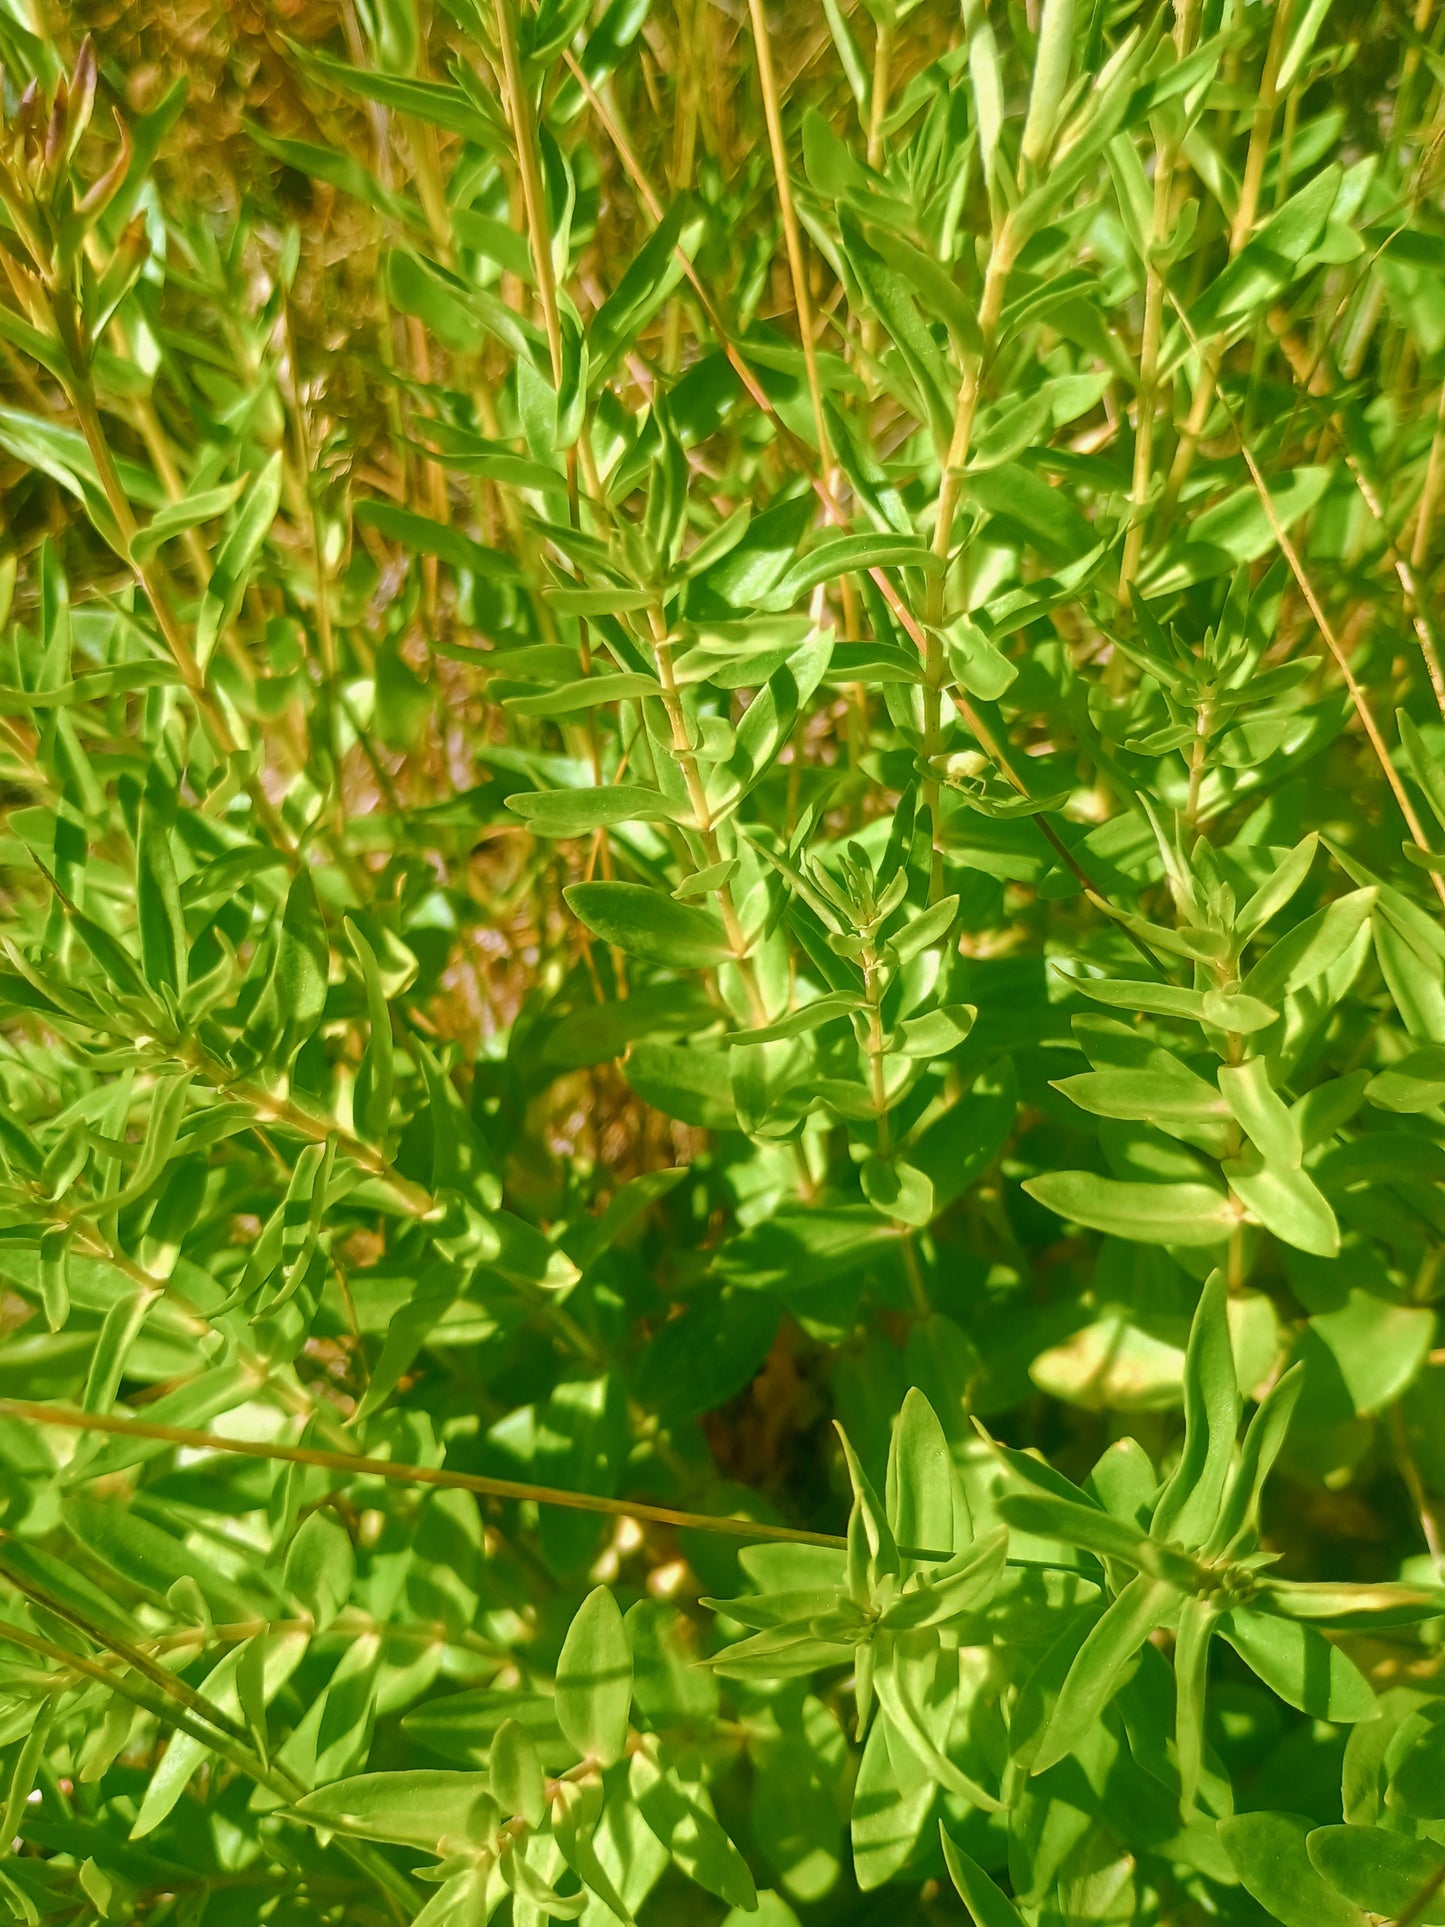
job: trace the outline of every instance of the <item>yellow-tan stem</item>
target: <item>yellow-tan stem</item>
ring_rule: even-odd
[[[765,118],[792,284],[818,444],[819,460],[824,473],[831,475],[833,465],[823,408],[812,308],[803,253],[801,231],[792,194],[779,94],[763,0],[748,0]]]
[[[1259,89],[1239,201],[1231,228],[1229,255],[1231,262],[1250,237],[1254,229],[1265,168],[1268,160],[1273,119],[1278,105],[1277,80],[1286,49],[1294,0],[1277,0]],[[1213,402],[1222,346],[1211,341],[1202,348],[1200,374],[1191,409],[1172,462],[1161,507],[1161,516],[1167,521],[1189,476]]]

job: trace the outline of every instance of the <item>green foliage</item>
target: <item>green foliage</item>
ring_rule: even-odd
[[[2,0],[0,30],[0,1908],[15,1921],[417,1923],[962,1921],[992,1927],[1445,1921],[1445,1589],[1433,1497],[1445,1484],[1438,1314],[1445,1213],[1445,672],[1435,627],[1445,430],[1445,21],[1320,0],[1097,7],[827,1],[791,14],[643,0],[357,0],[336,8],[107,11]]]

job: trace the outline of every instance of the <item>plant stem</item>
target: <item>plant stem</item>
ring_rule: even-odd
[[[229,761],[239,749],[222,710],[211,694],[191,644],[146,564],[132,560],[129,564],[150,605],[163,638],[219,757]],[[138,527],[120,480],[100,418],[93,387],[86,376],[72,382],[70,400],[95,465],[109,509],[129,555]],[[299,860],[296,844],[254,774],[244,780],[255,814],[273,843],[294,869]]]
[[[688,722],[672,664],[673,639],[668,635],[661,609],[651,611],[654,659],[662,689],[662,700],[669,722],[673,754],[684,779],[696,827],[709,868],[723,861],[704,782],[690,738]],[[754,1024],[760,1027],[768,1023],[768,1013],[729,884],[725,879],[714,892],[734,959],[747,991]]]
[[[1338,668],[1354,708],[1413,841],[1422,852],[1429,849],[1417,814],[1387,748],[1365,691],[1353,672],[1348,656],[1326,614],[1295,547],[1279,519],[1264,477],[1248,444],[1239,433],[1233,412],[1222,390],[1216,391],[1235,432],[1235,439],[1272,532],[1309,609],[1310,613]],[[1431,870],[1431,879],[1443,907],[1445,903],[1445,876]],[[1186,313],[1175,304],[1182,323],[1193,341]]]
[[[530,99],[522,71],[513,12],[514,0],[495,0],[495,14],[507,110],[512,129],[538,294],[549,346],[554,382],[560,384],[563,362],[562,336],[543,184],[538,162]]]
[[[800,231],[791,186],[779,95],[763,0],[749,0],[749,13],[756,54],[759,87],[761,94],[810,396],[818,443],[818,455],[823,474],[832,475],[833,463],[824,414],[812,309]]]
[[[1131,517],[1122,555],[1118,593],[1119,603],[1127,609],[1130,586],[1137,575],[1145,530],[1145,515],[1153,474],[1154,441],[1159,390],[1159,362],[1164,304],[1164,270],[1160,256],[1167,245],[1172,227],[1172,204],[1179,143],[1168,136],[1156,151],[1149,257],[1145,265],[1145,306],[1141,339],[1131,491]],[[1180,60],[1188,54],[1194,31],[1194,0],[1176,0],[1175,46]]]
[[[1231,228],[1228,257],[1232,261],[1253,233],[1269,148],[1273,119],[1278,103],[1277,79],[1287,46],[1294,0],[1277,0],[1254,115],[1239,202]],[[1217,376],[1223,349],[1222,342],[1212,341],[1195,350],[1200,360],[1199,378],[1191,410],[1173,457],[1160,507],[1160,522],[1168,523],[1189,474],[1215,398]]]
[[[1442,383],[1437,404],[1436,417],[1421,495],[1417,509],[1409,563],[1418,577],[1423,573],[1429,552],[1435,516],[1445,475],[1445,383]]]
[[[957,397],[951,439],[942,474],[931,550],[940,565],[930,578],[926,593],[926,628],[922,643],[925,681],[923,691],[923,760],[931,770],[942,753],[942,692],[949,670],[939,630],[945,618],[947,572],[983,377],[991,353],[1016,252],[1012,221],[1006,217],[995,237],[990,251],[978,316],[980,347],[976,353],[966,355]],[[931,774],[922,785],[923,802],[929,816],[931,840],[929,902],[937,902],[944,893],[944,846],[939,778]]]
[[[846,1550],[846,1537],[739,1519],[697,1514],[647,1503],[590,1494],[311,1447],[238,1439],[186,1428],[11,1399],[0,1399],[0,1415],[36,1424],[155,1440],[191,1449],[321,1467],[402,1484],[464,1490],[502,1500],[531,1502],[680,1528],[707,1531],[748,1541],[813,1545]],[[913,1558],[945,1560],[951,1554],[926,1549],[900,1548]]]

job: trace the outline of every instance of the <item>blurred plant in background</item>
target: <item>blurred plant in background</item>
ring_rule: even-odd
[[[1436,621],[1445,454],[1445,23],[1341,0],[765,5],[765,0],[341,0],[340,6],[0,2],[0,1752],[0,1895],[11,1919],[158,1923],[693,1921],[1353,1924],[1445,1920],[1445,1600],[1434,1496],[1445,1490],[1445,1352],[1436,1348],[1445,1180],[1445,670]]]

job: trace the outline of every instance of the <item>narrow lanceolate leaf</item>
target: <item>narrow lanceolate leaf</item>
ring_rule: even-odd
[[[635,785],[619,785],[609,788],[523,793],[507,798],[508,806],[522,815],[535,833],[548,836],[575,836],[629,821],[666,821],[680,814],[676,806],[661,794]]]
[[[1175,1540],[1188,1547],[1202,1544],[1216,1528],[1233,1453],[1241,1408],[1227,1307],[1227,1288],[1223,1273],[1214,1272],[1204,1287],[1192,1323],[1184,1378],[1185,1434],[1178,1465],[1161,1495],[1150,1525],[1151,1536],[1160,1541]]]
[[[1231,1864],[1248,1894],[1263,1907],[1268,1918],[1280,1921],[1284,1927],[1367,1927],[1365,1913],[1317,1871],[1307,1849],[1314,1823],[1293,1812],[1257,1811],[1235,1814],[1220,1823],[1219,1834]]]
[[[1025,161],[1036,167],[1044,162],[1057,127],[1060,109],[1068,83],[1074,25],[1075,0],[1043,0],[1033,79],[1021,149]]]
[[[1233,1191],[1253,1217],[1286,1244],[1326,1259],[1338,1255],[1341,1236],[1338,1221],[1331,1206],[1309,1174],[1288,1164],[1274,1164],[1256,1159],[1228,1160],[1223,1167]]]
[[[1285,1441],[1289,1424],[1304,1383],[1304,1366],[1297,1364],[1275,1381],[1251,1419],[1236,1466],[1230,1478],[1224,1503],[1205,1547],[1206,1556],[1216,1557],[1225,1552],[1240,1553],[1252,1550],[1259,1526],[1259,1515],[1264,1483]]]
[[[1402,1919],[1413,1906],[1418,1921],[1438,1923],[1445,1914],[1445,1901],[1440,1900],[1445,1854],[1437,1843],[1380,1828],[1355,1825],[1330,1825],[1317,1828],[1306,1838],[1306,1850],[1314,1870],[1333,1888],[1372,1915]]]
[[[354,1108],[359,1134],[375,1143],[384,1140],[391,1113],[394,1082],[394,1047],[390,1009],[373,949],[358,927],[349,923],[347,932],[361,968],[367,1012],[368,1039],[357,1076]]]
[[[733,1907],[749,1912],[757,1908],[757,1892],[753,1878],[740,1852],[702,1801],[700,1789],[694,1790],[672,1769],[659,1766],[646,1751],[633,1755],[629,1775],[629,1789],[646,1824],[683,1871],[699,1885]]]
[[[599,1587],[589,1594],[570,1625],[557,1665],[556,1704],[558,1723],[583,1756],[608,1766],[621,1757],[626,1745],[633,1679],[633,1661],[622,1616],[609,1588]]]
[[[313,880],[308,869],[298,872],[288,891],[277,950],[276,979],[278,995],[289,1041],[298,1047],[311,1037],[324,1012],[329,969],[329,943]]]
[[[885,1485],[885,1510],[896,1541],[903,1547],[913,1546],[950,1553],[960,1549],[958,1542],[971,1534],[968,1507],[942,1427],[927,1398],[915,1387],[905,1397],[891,1440]]]
[[[1007,1530],[1001,1527],[979,1538],[973,1545],[942,1566],[919,1569],[923,1575],[881,1616],[880,1625],[896,1632],[946,1624],[986,1606],[1004,1575],[1008,1543]]]
[[[904,1747],[915,1754],[929,1773],[937,1782],[982,1811],[1003,1811],[1003,1803],[985,1787],[955,1764],[939,1747],[897,1666],[886,1656],[873,1673],[873,1684],[881,1710],[897,1733]]]
[[[280,504],[283,481],[283,460],[278,453],[256,475],[239,504],[234,525],[220,552],[202,601],[196,632],[196,655],[202,667],[207,664],[220,636],[239,607],[257,557],[271,527]]]
[[[483,1834],[489,1820],[495,1823],[498,1811],[482,1774],[426,1770],[369,1773],[339,1780],[297,1800],[295,1811],[314,1826],[336,1830],[350,1836],[439,1852]]]
[[[593,1841],[593,1834],[601,1809],[601,1786],[596,1780],[579,1783],[565,1780],[558,1783],[554,1799],[554,1833],[563,1858],[582,1883],[624,1927],[632,1927],[632,1915],[599,1857]]]
[[[504,1812],[519,1816],[535,1829],[543,1824],[548,1808],[544,1776],[537,1750],[529,1734],[517,1721],[508,1718],[497,1730],[491,1744],[489,1768],[491,1790]]]
[[[598,937],[650,963],[693,969],[721,963],[731,952],[721,922],[707,911],[660,896],[639,885],[620,882],[596,882],[571,885],[564,894],[574,915]]]
[[[1101,1178],[1089,1172],[1052,1172],[1027,1180],[1024,1187],[1033,1198],[1060,1216],[1131,1241],[1190,1247],[1216,1245],[1228,1237],[1239,1220],[1226,1195],[1208,1184],[1191,1182],[1134,1183]]]
[[[1258,1676],[1284,1700],[1317,1718],[1348,1722],[1369,1717],[1375,1706],[1374,1693],[1347,1655],[1308,1624],[1239,1606],[1221,1620],[1219,1631]]]
[[[153,990],[166,986],[179,997],[186,991],[188,972],[188,946],[169,828],[148,799],[142,803],[137,851],[136,898],[143,970]]]
[[[1022,1915],[975,1861],[960,1848],[948,1832],[946,1823],[940,1821],[940,1832],[944,1857],[950,1877],[978,1927],[1022,1927]]]
[[[997,1506],[1005,1522],[1035,1536],[1060,1539],[1103,1557],[1122,1559],[1136,1568],[1142,1564],[1148,1536],[1142,1529],[1105,1511],[1037,1492],[1004,1493]]]
[[[1125,1674],[1145,1640],[1165,1620],[1178,1596],[1170,1584],[1141,1573],[1130,1581],[1089,1634],[1070,1669],[1031,1769],[1036,1775],[1067,1756],[1082,1741],[1122,1683]]]

